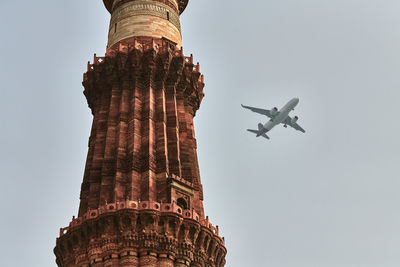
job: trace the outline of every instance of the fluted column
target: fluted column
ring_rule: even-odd
[[[129,133],[128,134],[128,149],[127,162],[130,169],[128,180],[128,199],[135,200],[140,199],[140,195],[141,165],[140,157],[141,147],[141,133],[142,129],[141,125],[143,104],[142,103],[142,97],[141,86],[139,78],[138,79],[139,74],[132,74],[136,77],[133,83],[133,95],[131,99],[131,109],[130,120],[128,124]]]
[[[189,150],[189,143],[188,128],[188,124],[186,118],[185,102],[183,88],[180,86],[178,86],[179,90],[177,93],[176,99],[177,111],[179,123],[179,134],[180,148],[181,156],[182,174],[182,178],[190,182],[194,181],[193,180],[192,165],[191,156]]]
[[[148,65],[144,67],[144,73],[142,85],[143,102],[142,121],[142,139],[141,137],[142,149],[140,154],[141,162],[141,194],[139,199],[153,201],[157,201],[157,193],[154,186],[156,178],[155,175],[156,164],[155,159],[155,153],[156,145],[154,141],[155,139],[155,108],[154,89],[152,80],[153,70],[152,62],[154,59],[150,52],[149,54],[144,55],[149,62],[143,63]]]
[[[114,191],[116,201],[122,201],[128,198],[127,187],[128,167],[126,163],[127,151],[128,127],[129,116],[130,108],[130,101],[131,93],[129,89],[130,81],[125,79],[122,84],[122,89],[120,107],[120,111],[117,129],[117,136],[116,169],[115,186]]]
[[[90,185],[90,172],[91,172],[94,153],[95,140],[96,136],[96,120],[93,119],[92,124],[91,131],[88,143],[88,155],[87,155],[85,168],[83,181],[81,186],[80,201],[79,211],[78,216],[80,216],[88,210],[88,206]]]
[[[115,201],[114,194],[115,177],[116,163],[116,133],[117,119],[119,116],[119,106],[120,102],[121,94],[118,83],[114,82],[113,86],[112,84],[111,97],[109,102],[108,113],[108,117],[106,127],[107,127],[106,134],[104,154],[103,162],[101,172],[100,203],[111,203]]]
[[[168,156],[169,168],[170,172],[180,177],[181,177],[181,170],[180,153],[178,125],[177,109],[176,96],[176,91],[175,84],[173,83],[167,85],[166,94],[166,101],[167,129],[168,151]]]
[[[107,120],[109,108],[110,93],[103,93],[99,99],[99,106],[95,108],[95,112],[94,119],[96,121],[96,135],[94,145],[94,150],[93,161],[91,165],[90,176],[89,180],[90,184],[89,194],[88,209],[95,209],[99,206],[100,198],[100,193],[102,176],[101,176],[104,157],[107,129]]]

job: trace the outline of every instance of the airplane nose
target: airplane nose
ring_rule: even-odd
[[[294,98],[293,100],[297,105],[299,102],[299,98]]]

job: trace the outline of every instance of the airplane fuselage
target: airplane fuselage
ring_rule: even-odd
[[[297,98],[293,98],[283,107],[280,109],[278,115],[274,118],[270,120],[266,123],[263,126],[263,127],[266,133],[267,132],[269,131],[277,125],[283,122],[288,116],[291,111],[296,107],[299,102],[299,99]]]
[[[260,123],[258,125],[258,130],[252,129],[248,129],[246,130],[252,133],[257,135],[255,136],[257,137],[261,136],[267,139],[270,139],[266,133],[279,124],[283,124],[285,127],[289,126],[301,132],[305,133],[305,131],[301,126],[297,124],[298,119],[297,115],[292,118],[288,114],[297,106],[299,102],[299,98],[293,98],[285,105],[278,111],[278,109],[274,108],[270,110],[254,107],[242,105],[242,107],[270,118],[268,122],[264,124]]]

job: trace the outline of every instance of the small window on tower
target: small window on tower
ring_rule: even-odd
[[[188,209],[188,205],[185,199],[181,198],[178,198],[177,203],[177,205],[183,209],[183,210],[187,210]]]
[[[167,19],[169,22],[170,18],[170,14],[167,10]]]
[[[114,28],[114,33],[118,32],[117,31],[117,23],[115,23]]]

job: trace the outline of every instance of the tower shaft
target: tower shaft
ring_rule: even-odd
[[[186,208],[192,208],[203,217],[202,195],[196,151],[196,140],[194,135],[193,118],[203,97],[203,78],[199,72],[199,66],[194,66],[192,57],[184,57],[181,50],[171,50],[171,43],[164,40],[134,40],[132,47],[120,45],[117,50],[110,50],[105,58],[95,57],[95,64],[90,64],[84,79],[85,94],[94,117],[89,144],[89,149],[81,194],[80,216],[90,210],[98,208],[106,204],[128,200],[153,201],[164,203],[178,202]]]
[[[184,57],[181,45],[179,15],[186,8],[187,0],[105,0],[105,5],[111,13],[109,39],[105,58],[94,56],[93,64],[88,63],[88,69],[84,76],[84,93],[93,116],[87,160],[82,184],[78,217],[74,217],[68,227],[62,228],[54,250],[59,267],[80,267],[85,266],[108,267],[126,266],[135,267],[181,267],[185,266],[206,267],[224,267],[226,251],[223,238],[219,236],[218,227],[214,227],[204,215],[202,186],[200,180],[193,120],[203,98],[204,77],[200,73],[200,66],[193,64],[193,57]]]

